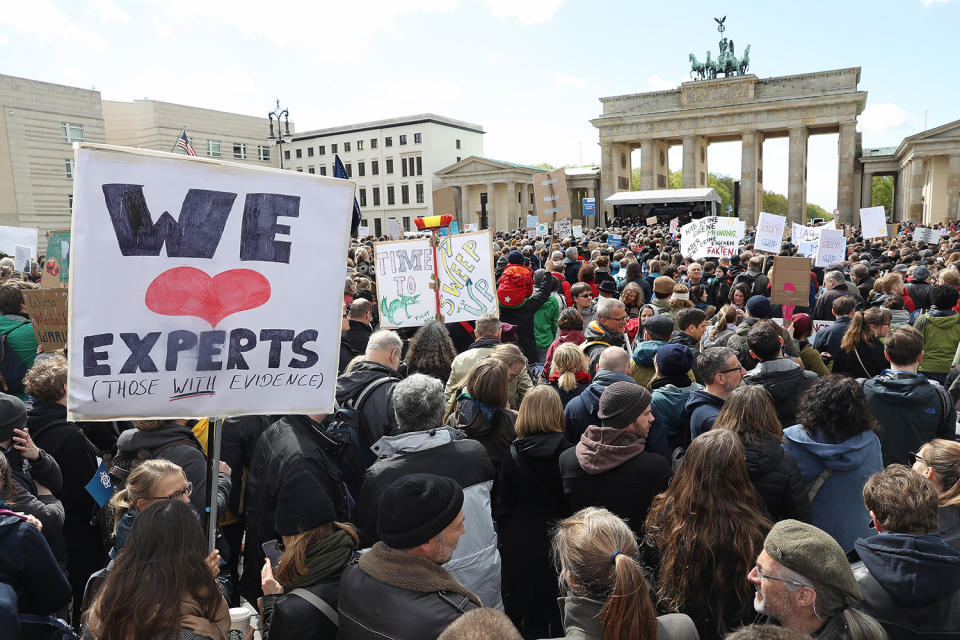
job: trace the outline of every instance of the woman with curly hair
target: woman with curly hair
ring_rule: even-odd
[[[638,318],[644,303],[643,291],[639,285],[633,282],[629,282],[624,288],[620,297],[620,301],[623,302],[629,318]]]
[[[730,288],[729,293],[728,302],[740,312],[745,312],[746,308],[746,303],[750,298],[752,293],[750,287],[741,281]]]
[[[419,328],[410,340],[408,350],[404,361],[406,365],[406,374],[421,373],[434,377],[445,383],[450,378],[451,365],[457,353],[448,331],[442,322],[435,320],[430,320]]]
[[[842,373],[855,378],[869,378],[879,375],[888,365],[881,340],[890,330],[892,316],[889,310],[881,307],[875,307],[862,312],[856,311],[843,336],[833,369],[834,373]]]
[[[687,450],[667,490],[655,497],[646,519],[642,561],[655,577],[655,590],[660,612],[683,612],[693,619],[701,639],[720,639],[727,632],[754,621],[754,590],[744,577],[754,565],[772,523],[760,507],[748,473],[743,446],[736,434],[726,430],[713,430],[696,437]]]
[[[801,400],[797,412],[798,424],[785,429],[783,447],[796,461],[811,498],[812,524],[832,535],[846,551],[852,549],[856,539],[875,534],[868,525],[870,518],[863,502],[862,488],[870,475],[883,469],[881,446],[877,436],[875,418],[861,386],[857,381],[845,376],[835,374],[817,379]]]

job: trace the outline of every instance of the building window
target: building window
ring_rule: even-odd
[[[320,145],[318,148],[318,154],[321,155],[325,155],[325,145]]]
[[[379,238],[382,234],[382,221],[379,217],[374,220],[375,231],[375,235]]]
[[[72,179],[73,175],[73,159],[67,158],[65,161],[65,170],[67,179]]]
[[[217,157],[221,157],[221,141],[217,140],[213,140],[207,139],[207,156]]]
[[[461,161],[461,157],[459,156],[456,157],[456,162],[460,162]]]
[[[360,206],[365,207],[367,206],[367,202],[366,189],[362,187],[359,191],[359,202]]]
[[[309,166],[311,167],[308,167],[308,173],[311,174],[315,174],[315,169],[313,166]]]
[[[358,176],[361,177],[365,176],[365,162],[359,160],[358,165]]]
[[[461,149],[461,141],[460,139],[456,139],[456,149]]]
[[[64,143],[83,142],[83,124],[74,124],[65,122],[61,124],[62,138]]]
[[[402,145],[406,145],[407,143],[407,136],[405,135],[400,135],[399,138],[399,144]]]
[[[73,209],[73,196],[72,194],[67,196],[68,200],[68,207],[70,212],[72,213]]]
[[[325,165],[321,165],[320,168],[320,175],[325,176],[327,175],[327,170]]]
[[[270,161],[271,158],[270,153],[270,147],[262,145],[258,145],[258,159],[262,161]]]
[[[351,150],[351,143],[348,141],[343,143],[344,151],[345,152],[350,152]]]
[[[371,163],[371,175],[379,175],[379,164],[378,160],[372,160]]]
[[[302,149],[299,148],[295,150],[295,154],[298,159],[302,158]]]
[[[338,147],[337,143],[333,143],[332,145],[331,143],[331,152],[335,154],[338,153]]]
[[[246,159],[246,143],[233,142],[233,155],[235,159]]]
[[[378,147],[378,140],[375,138],[371,138],[370,141],[370,148],[373,149],[377,149]]]
[[[395,190],[394,186],[387,186],[387,205],[395,205]]]
[[[373,206],[380,206],[380,187],[372,187]]]
[[[414,143],[422,143],[422,134],[420,133],[415,133],[414,136]]]
[[[385,147],[391,147],[392,145],[392,137],[388,137],[390,136],[386,137],[385,138]]]
[[[297,167],[296,170],[298,172],[303,172],[303,168],[301,167]]]
[[[403,225],[404,231],[406,231],[410,229],[410,218],[409,216],[405,216],[404,218],[403,216]]]
[[[419,205],[424,203],[424,186],[421,182],[416,185],[416,201]]]
[[[362,139],[356,141],[356,145],[357,151],[362,151],[364,147],[363,146],[363,141]]]
[[[405,185],[401,185],[401,204],[409,204],[409,185],[403,184]]]
[[[352,164],[350,163],[345,163],[345,168],[347,175],[348,178],[352,177]]]
[[[291,158],[290,150],[285,150],[284,153],[284,159],[288,160],[292,159]]]
[[[308,147],[307,150],[307,156],[310,157],[314,157],[314,155],[315,151],[313,147]]]
[[[417,158],[416,156],[416,175],[421,177],[422,173],[422,157],[418,156]]]
[[[407,159],[405,158],[401,158],[402,177],[407,177],[408,175],[408,170]]]
[[[391,159],[386,159],[386,173],[388,174],[392,174],[393,172],[393,160]]]

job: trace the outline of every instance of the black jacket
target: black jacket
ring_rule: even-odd
[[[517,344],[529,362],[537,362],[537,351],[534,333],[534,315],[548,300],[553,289],[553,281],[556,279],[545,280],[548,286],[535,286],[532,294],[524,303],[517,307],[511,307],[500,305],[499,309],[501,322],[515,325],[517,334]]]
[[[61,473],[58,464],[52,456],[41,449],[41,455],[37,460],[29,462],[12,444],[2,452],[6,456],[16,494],[15,502],[10,506],[11,510],[36,517],[42,524],[42,534],[61,566],[65,566],[67,561],[66,547],[63,532],[65,516],[64,507],[56,495],[62,491],[63,485]],[[50,490],[52,494],[38,495],[38,483]]]
[[[833,373],[841,373],[856,378],[870,378],[881,374],[889,365],[884,354],[884,344],[878,340],[866,343],[862,343],[856,347],[855,351],[848,352],[840,349],[835,359]]]
[[[589,386],[589,382],[579,383],[572,389],[569,391],[560,388],[557,382],[549,382],[548,385],[556,391],[561,399],[561,403],[564,408],[565,409],[569,402],[578,396]]]
[[[478,441],[483,445],[493,464],[495,471],[499,471],[510,444],[516,437],[514,426],[516,419],[516,413],[508,409],[496,409],[489,420],[470,397],[461,397],[454,412],[446,422],[451,426],[461,430],[470,438]]]
[[[361,447],[365,453],[380,437],[394,433],[397,425],[392,400],[392,392],[395,385],[401,378],[398,372],[374,361],[364,360],[357,363],[353,370],[337,378],[336,401],[341,407],[349,400],[358,396],[367,385],[380,378],[388,377],[392,380],[379,385],[369,393],[359,410],[359,433]]]
[[[611,346],[626,348],[623,333],[615,333],[594,320],[588,323],[584,330],[585,341],[581,346],[582,351],[589,361],[588,371],[592,376],[596,376],[599,370],[599,362],[602,351]]]
[[[929,309],[933,306],[932,297],[933,286],[924,281],[915,281],[905,285],[910,297],[914,302],[916,309],[921,310]]]
[[[297,594],[292,594],[289,588],[285,594],[267,595],[263,597],[263,640],[336,640],[338,627],[318,608]],[[333,611],[337,611],[339,586],[342,570],[335,575],[304,588],[327,603]]]
[[[786,519],[794,519],[809,523],[812,519],[812,513],[802,477],[795,461],[783,448],[772,434],[758,434],[755,444],[744,443],[747,467],[751,481],[774,522]]]
[[[563,258],[564,272],[564,277],[571,286],[579,282],[579,271],[584,262],[577,259],[572,259],[568,257]]]
[[[224,421],[221,448],[221,458],[231,469],[232,490],[229,499],[229,508],[235,514],[240,514],[243,510],[240,506],[245,503],[246,490],[243,479],[251,464],[255,448],[260,437],[273,421],[270,416],[260,415],[247,415],[228,418]]]
[[[373,330],[370,325],[356,320],[349,320],[350,329],[342,335],[341,339],[350,343],[354,350],[361,354],[365,352],[369,339],[373,332]]]
[[[858,291],[850,289],[845,283],[837,284],[833,289],[825,291],[819,295],[814,306],[812,317],[813,320],[831,320],[835,317],[832,314],[832,305],[835,299],[845,296],[855,297],[858,305],[863,303]]]
[[[891,640],[960,637],[960,553],[943,542],[938,533],[923,535],[883,534],[857,540],[854,552],[861,562],[852,566],[863,597],[856,607],[875,617],[886,630]]]
[[[944,506],[939,509],[938,517],[939,521],[939,532],[945,542],[955,549],[960,550],[960,506]]]
[[[815,373],[807,371],[789,359],[778,359],[760,363],[754,369],[744,376],[743,383],[761,385],[771,394],[777,414],[783,428],[796,424],[796,409],[802,396],[818,377]]]

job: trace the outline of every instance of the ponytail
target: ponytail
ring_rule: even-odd
[[[559,388],[568,392],[576,388],[577,382],[575,374],[570,371],[566,371],[561,374],[557,382]]]
[[[877,307],[873,307],[864,312],[859,310],[854,314],[853,318],[842,339],[841,346],[842,351],[852,352],[862,344],[875,343],[877,339],[871,327],[885,324],[890,322],[892,315],[888,309]]]
[[[612,559],[614,578],[611,594],[604,604],[600,613],[604,640],[657,640],[656,612],[649,596],[648,588],[641,569],[637,561],[631,556],[616,551]]]
[[[714,338],[720,333],[726,330],[730,323],[734,322],[736,318],[736,308],[729,304],[723,306],[721,310],[714,316],[716,322],[710,334],[710,338]]]
[[[877,620],[871,616],[850,606],[844,609],[842,614],[848,630],[851,640],[887,640],[887,633]]]

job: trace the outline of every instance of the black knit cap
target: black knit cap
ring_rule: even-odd
[[[651,403],[651,394],[646,388],[633,382],[620,381],[609,385],[602,393],[599,404],[598,416],[601,420],[602,426],[622,429],[638,418]]]
[[[3,393],[0,393],[0,441],[5,441],[13,439],[13,429],[23,429],[27,423],[27,412],[25,404],[16,396]]]
[[[457,482],[449,478],[430,474],[414,474],[397,479],[385,489],[379,499],[377,514],[377,534],[384,543],[395,549],[410,549],[426,543],[452,523],[462,508],[464,500],[463,490]]]
[[[336,511],[332,500],[324,486],[308,471],[304,470],[296,473],[283,482],[278,495],[274,529],[281,535],[294,535],[317,527],[322,524],[336,520]]]

